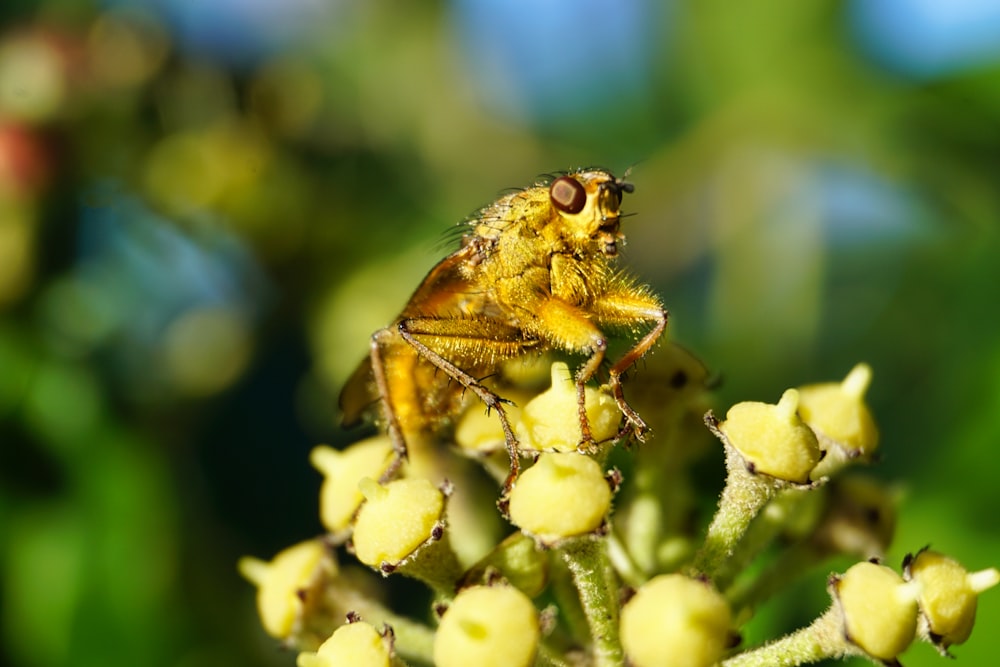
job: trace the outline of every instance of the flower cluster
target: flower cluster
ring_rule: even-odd
[[[889,665],[917,639],[930,642],[944,654],[971,636],[978,594],[1000,581],[996,568],[970,574],[951,557],[925,548],[907,558],[900,573],[880,563],[892,537],[895,515],[892,495],[876,481],[844,471],[873,459],[879,436],[864,396],[871,379],[871,368],[861,363],[841,381],[788,389],[775,404],[745,402],[732,406],[721,421],[707,408],[708,373],[692,355],[671,344],[629,385],[631,398],[654,429],[655,437],[636,449],[615,445],[621,414],[605,388],[586,388],[586,409],[597,445],[581,443],[577,392],[565,363],[551,364],[549,388],[539,391],[539,375],[521,366],[497,380],[497,390],[523,407],[510,409],[524,458],[534,459],[497,510],[498,488],[506,475],[503,434],[498,424],[473,405],[455,426],[453,447],[414,436],[409,461],[393,476],[393,447],[385,435],[365,440],[341,451],[320,445],[310,461],[324,475],[319,513],[328,534],[286,549],[268,563],[247,557],[239,565],[244,575],[258,586],[258,608],[266,632],[299,651],[298,667],[417,664],[502,666],[553,665],[733,667],[803,664],[856,654]],[[832,556],[847,554],[859,562],[828,580],[832,606],[807,627],[759,647],[742,646],[739,630],[761,604],[795,577]],[[711,446],[713,433],[724,448],[728,475],[714,516],[704,531],[694,522],[696,497],[689,466]],[[424,582],[431,594],[424,614],[387,601],[378,580],[363,569],[388,577],[404,576]],[[783,547],[769,562],[751,568],[780,537]]]

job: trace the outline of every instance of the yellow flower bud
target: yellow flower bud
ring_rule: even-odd
[[[445,501],[443,493],[426,479],[413,478],[401,479],[382,485],[369,478],[364,478],[359,485],[366,499],[356,518],[353,539],[355,553],[360,561],[374,568],[379,568],[385,564],[395,566],[408,557],[423,544],[433,538],[435,530],[442,523]]]
[[[327,548],[318,540],[310,540],[290,547],[280,552],[268,563],[252,557],[241,558],[238,567],[242,575],[257,586],[257,604],[263,627],[268,634],[279,639],[288,639],[301,628],[307,599],[302,593],[311,589],[321,580],[336,573],[336,564]]]
[[[890,662],[908,648],[915,637],[917,626],[917,587],[906,583],[901,576],[888,567],[870,562],[863,562],[850,567],[844,575],[831,581],[832,592],[840,604],[846,636],[852,643],[873,658]]]
[[[1000,578],[1000,573],[995,568],[976,573],[968,573],[963,566],[953,559],[939,553],[924,549],[904,563],[904,573],[907,579],[920,583],[919,603],[926,636],[943,650],[952,645],[964,643],[970,635],[975,622],[978,594],[997,583]]]
[[[588,456],[577,453],[552,453],[540,455],[537,462],[522,474],[511,492],[509,510],[512,523],[546,544],[552,544],[562,539],[594,532],[601,527],[610,509],[612,494],[601,467]]]
[[[638,589],[635,596],[622,608],[620,626],[621,642],[631,664],[637,667],[708,667],[717,663],[729,645],[731,622],[731,612],[725,600],[710,584],[677,574],[656,576]]]
[[[383,435],[361,441],[341,451],[322,445],[315,447],[310,454],[310,463],[325,476],[320,492],[320,516],[323,526],[332,533],[341,532],[348,528],[357,510],[364,498],[358,487],[358,482],[365,477],[377,478],[388,468],[393,456],[392,440]]]
[[[348,665],[355,667],[389,667],[391,663],[390,650],[384,638],[369,624],[361,621],[340,626],[318,649],[315,653],[309,652],[300,653],[297,658],[297,667],[337,667]]]
[[[520,420],[516,425],[516,432],[522,448],[543,451],[575,452],[582,438],[580,424],[576,386],[568,366],[562,362],[554,362],[551,368],[551,388],[539,395],[524,406]],[[621,414],[613,398],[606,392],[588,386],[585,390],[586,411],[593,439],[597,442],[608,440],[617,435]]]
[[[440,621],[433,648],[434,662],[437,667],[526,667],[533,664],[540,636],[538,613],[528,597],[516,589],[505,586],[475,586],[461,591],[447,609]]]
[[[868,365],[863,363],[855,366],[843,381],[804,386],[799,389],[799,414],[821,437],[832,441],[832,445],[844,450],[848,458],[871,455],[878,445],[878,432],[864,397],[871,380],[872,372]]]
[[[744,402],[734,405],[727,413],[726,420],[719,424],[718,429],[756,472],[763,473],[782,480],[799,483],[808,483],[810,474],[820,458],[820,450],[815,434],[797,415],[798,391],[789,388],[784,394],[778,404],[774,405],[757,402]]]

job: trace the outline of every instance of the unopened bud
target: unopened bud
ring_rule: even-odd
[[[799,413],[804,421],[818,433],[821,445],[827,452],[827,456],[814,476],[832,473],[848,460],[868,457],[876,450],[878,443],[878,433],[875,423],[864,397],[871,380],[872,372],[869,365],[861,363],[855,366],[843,381],[808,385],[800,388]]]
[[[527,667],[533,664],[540,636],[538,613],[528,597],[517,589],[506,586],[475,586],[461,591],[447,609],[441,619],[434,643],[434,662],[437,667]]]
[[[357,621],[339,627],[315,652],[303,652],[297,656],[297,667],[339,667],[347,665],[354,667],[391,667],[391,643],[375,630],[374,626],[362,621]]]
[[[831,590],[839,604],[843,615],[844,630],[850,642],[873,658],[890,662],[907,649],[915,637],[917,629],[917,587],[904,581],[901,576],[888,567],[870,562],[862,562],[851,567],[842,576],[832,579]]]
[[[405,478],[382,485],[367,477],[359,483],[366,500],[357,514],[353,536],[354,553],[361,562],[387,575],[396,571],[422,580],[439,590],[450,590],[460,575],[461,569],[447,539],[444,517],[446,495],[428,480],[417,478]]]
[[[904,561],[904,574],[907,579],[920,583],[919,605],[922,617],[922,634],[944,652],[948,646],[964,643],[969,637],[974,625],[979,593],[997,584],[1000,579],[1000,573],[994,568],[970,574],[958,561],[939,553],[925,549]]]
[[[640,587],[621,611],[620,631],[622,646],[634,667],[706,667],[716,665],[728,647],[731,634],[731,611],[724,598],[709,583],[676,574],[656,576]]]
[[[513,523],[546,545],[551,545],[563,539],[595,532],[601,527],[610,510],[612,493],[601,467],[590,457],[577,453],[552,453],[540,455],[537,462],[521,475],[511,493],[509,512]]]
[[[552,387],[524,405],[516,430],[522,448],[539,451],[576,452],[582,437],[579,414],[577,388],[571,372],[564,362],[554,362],[551,368]],[[617,435],[621,414],[614,399],[606,392],[588,386],[585,390],[586,414],[590,425],[592,438],[597,442],[608,440]]]
[[[788,389],[776,405],[754,402],[742,402],[731,407],[727,413],[726,419],[718,425],[718,429],[755,472],[763,473],[782,480],[798,483],[808,483],[810,474],[820,458],[820,450],[815,434],[797,415],[799,396],[796,390]]]
[[[288,639],[300,632],[307,623],[307,613],[316,596],[309,594],[321,586],[324,580],[336,574],[337,565],[327,547],[320,540],[309,540],[280,551],[269,563],[250,557],[242,557],[237,565],[241,574],[257,586],[257,605],[262,624],[267,633],[278,639]]]
[[[325,528],[332,533],[340,533],[348,529],[357,510],[364,499],[357,482],[366,477],[378,478],[389,466],[393,457],[393,449],[389,436],[378,436],[356,443],[341,451],[325,445],[316,446],[310,454],[310,463],[325,476],[320,491],[320,518]]]

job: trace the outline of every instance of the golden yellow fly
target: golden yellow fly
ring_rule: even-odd
[[[407,435],[436,430],[460,409],[464,390],[472,391],[500,419],[511,464],[504,490],[505,497],[519,473],[518,445],[500,396],[481,382],[504,362],[531,353],[556,350],[587,357],[575,374],[583,450],[595,447],[584,405],[584,387],[602,365],[608,345],[608,330],[639,339],[608,370],[608,385],[624,417],[623,431],[643,440],[648,426],[624,398],[620,376],[649,351],[665,330],[668,314],[656,294],[614,265],[624,238],[620,230],[622,196],[634,187],[603,169],[590,168],[537,182],[528,188],[505,195],[470,218],[459,249],[432,268],[395,321],[372,335],[369,355],[344,387],[340,401],[345,426],[355,423],[377,401],[397,455],[392,471],[407,457]]]

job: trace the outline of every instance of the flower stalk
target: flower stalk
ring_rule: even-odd
[[[721,667],[792,667],[818,662],[825,659],[833,659],[842,657],[850,651],[843,639],[842,622],[835,610],[831,608],[809,625],[763,646],[745,651],[723,661]]]
[[[584,537],[569,541],[559,549],[559,554],[572,575],[587,622],[593,648],[593,656],[595,667],[619,667],[624,664],[624,656],[619,636],[618,621],[618,584],[609,560],[605,540]]]

